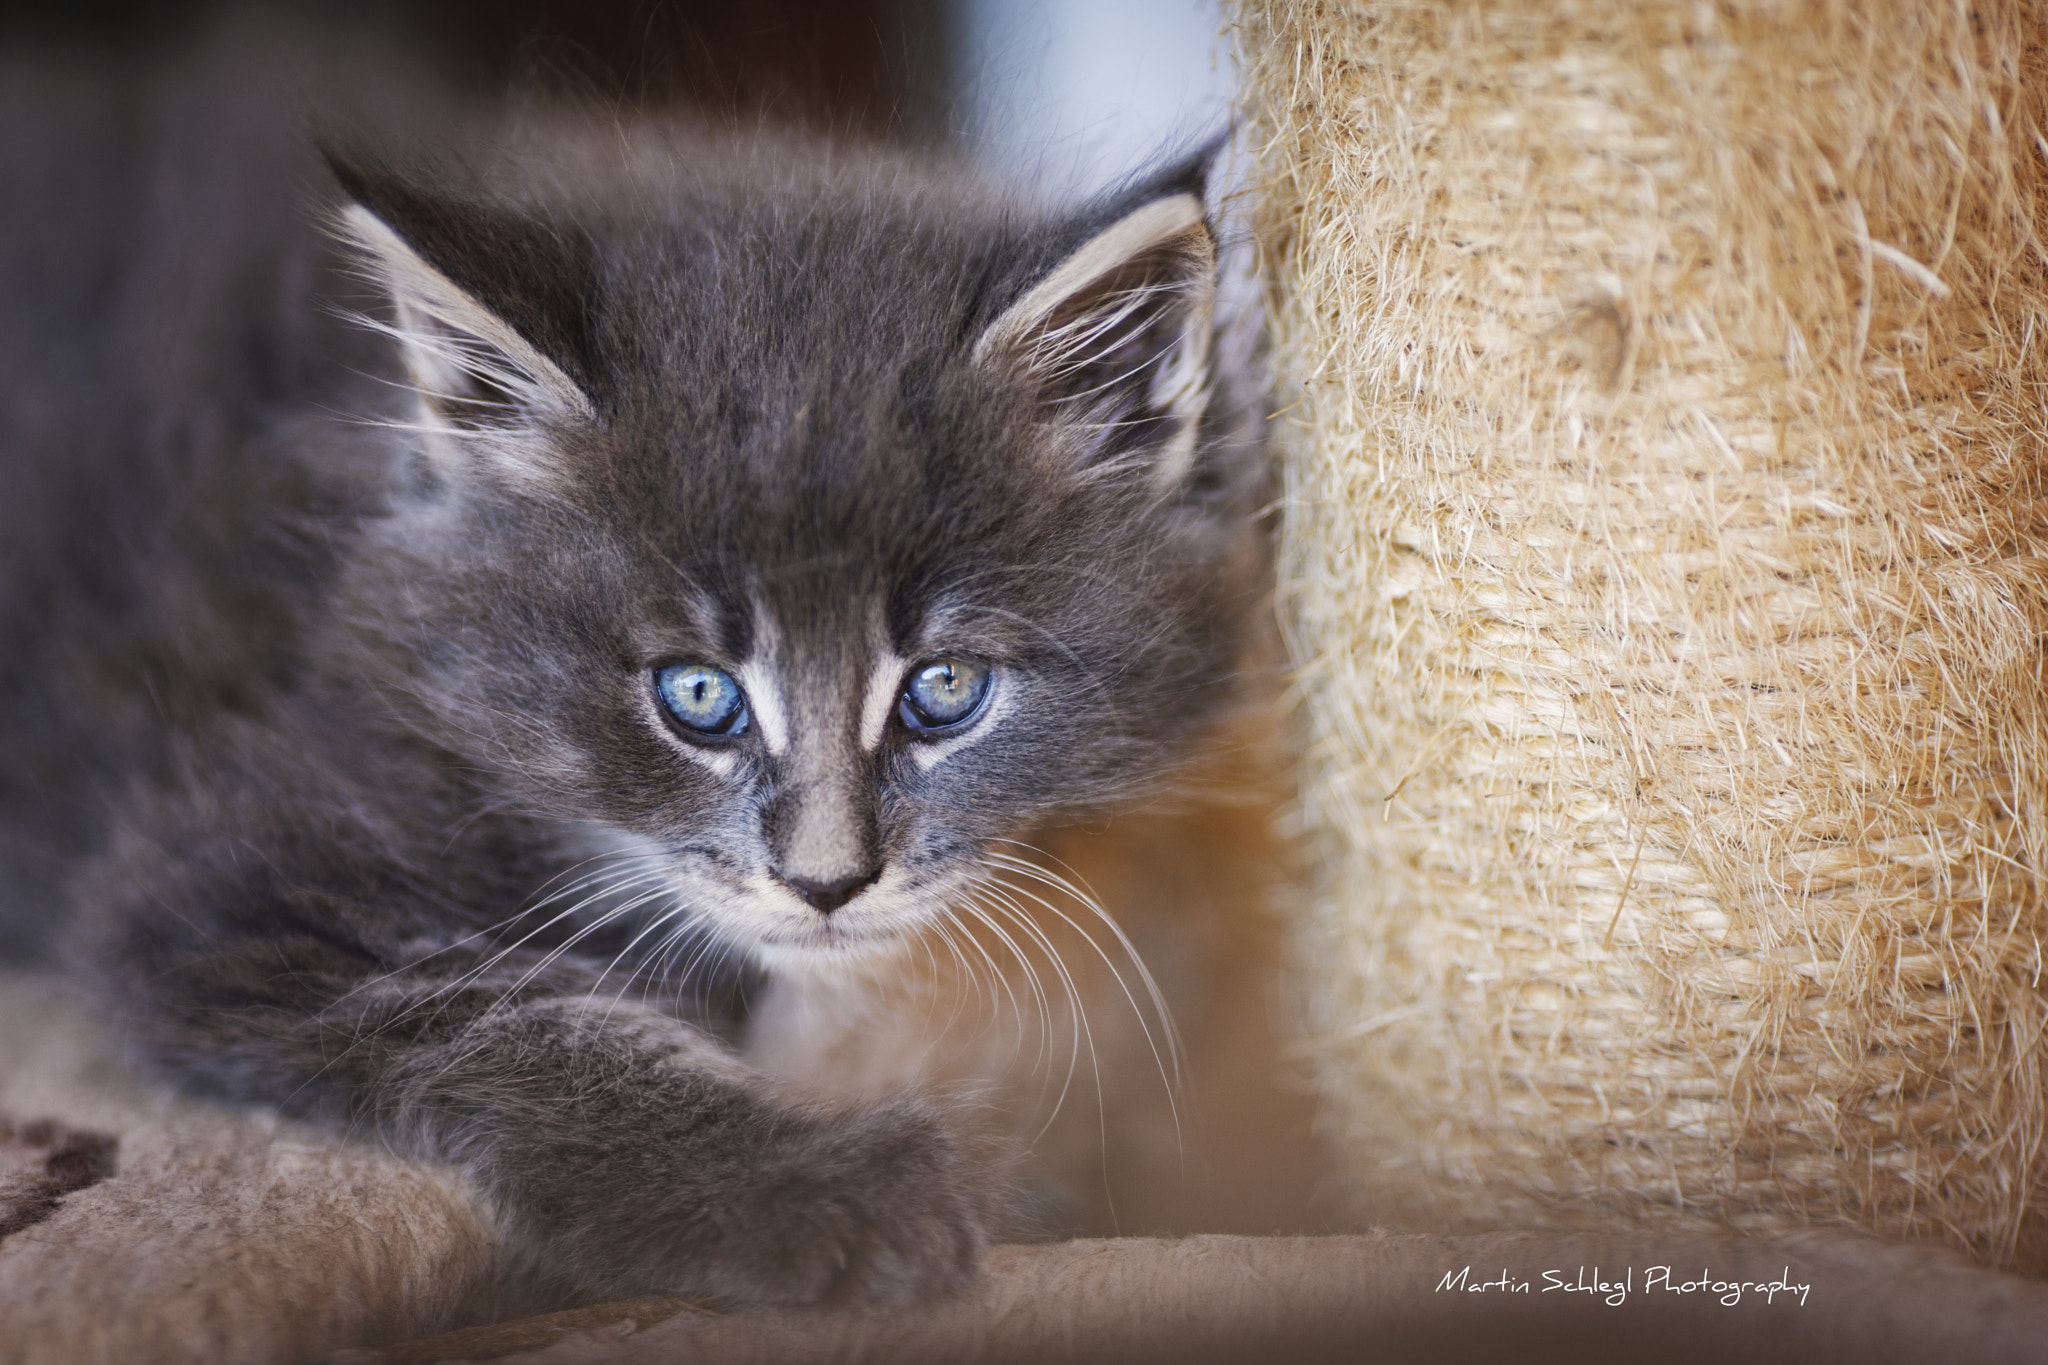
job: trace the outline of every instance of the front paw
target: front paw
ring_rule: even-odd
[[[900,1305],[964,1286],[977,1270],[999,1200],[1001,1162],[976,1158],[923,1105],[900,1101],[842,1117],[792,1110],[731,1092],[667,1130],[644,1109],[574,1138],[500,1154],[495,1185],[539,1260],[566,1278],[576,1296],[598,1299],[664,1293],[783,1305],[837,1299]]]
[[[978,1160],[922,1106],[901,1101],[843,1119],[809,1122],[769,1152],[726,1198],[714,1198],[704,1213],[713,1238],[717,1293],[756,1302],[804,1303],[828,1300],[902,1305],[957,1289],[972,1279],[986,1248],[999,1186],[991,1161]]]

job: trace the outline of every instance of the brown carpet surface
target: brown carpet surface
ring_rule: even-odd
[[[0,1220],[0,1365],[289,1365],[322,1361],[410,1365],[466,1360],[552,1365],[1077,1361],[1426,1360],[1610,1361],[2011,1362],[2048,1360],[2048,1285],[1975,1268],[1942,1251],[1817,1232],[1769,1240],[1576,1235],[1125,1238],[998,1248],[969,1293],[909,1310],[739,1311],[657,1298],[483,1325],[520,1305],[520,1283],[486,1210],[459,1176],[267,1114],[182,1100],[127,1073],[103,1028],[51,981],[0,975]]]

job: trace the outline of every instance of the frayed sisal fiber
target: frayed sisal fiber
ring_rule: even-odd
[[[1529,0],[1324,4],[1239,0],[1231,9],[1263,192],[1258,231],[1273,289],[1285,483],[1281,609],[1298,673],[1307,759],[1303,813],[1320,872],[1300,944],[1314,993],[1313,1068],[1362,1211],[1393,1227],[1691,1223],[1758,1230],[1829,1221],[1951,1241],[1988,1260],[2038,1265],[2044,1107],[2045,630],[2048,620],[2044,455],[2048,16],[2038,4],[1900,0],[1832,4]]]

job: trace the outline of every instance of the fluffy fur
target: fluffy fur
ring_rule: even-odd
[[[104,298],[75,355],[33,356],[8,392],[5,457],[36,490],[9,565],[6,813],[20,846],[66,856],[16,859],[24,906],[59,876],[82,913],[67,939],[151,1060],[204,1089],[360,1127],[473,1172],[541,1263],[578,1293],[681,1291],[755,1300],[910,1299],[958,1285],[974,1269],[1001,1201],[998,1177],[925,1101],[905,1097],[847,1111],[784,1100],[737,1055],[761,979],[886,951],[1034,871],[1002,842],[1127,801],[1174,767],[1230,698],[1256,591],[1257,423],[1210,346],[1215,258],[1200,156],[1071,214],[995,194],[958,171],[860,149],[651,126],[495,131],[462,158],[395,164],[331,140],[328,181],[246,110],[200,111],[220,185],[185,187],[176,132],[136,156],[163,198],[106,227]],[[989,699],[971,723],[926,737],[898,715],[910,669],[957,656],[991,668]],[[745,732],[706,738],[666,715],[653,678],[678,662],[716,665],[747,691]],[[56,231],[9,245],[30,268],[94,248]],[[150,95],[187,114],[204,77]],[[311,202],[280,192],[280,167],[307,171]],[[91,301],[83,279],[42,321]],[[351,295],[366,330],[326,316]]]

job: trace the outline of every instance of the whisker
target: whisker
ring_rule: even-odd
[[[1001,863],[1005,868],[1025,874],[1069,896],[1109,930],[1138,977],[1154,1013],[1167,1034],[1167,1048],[1176,1085],[1181,1079],[1179,1032],[1159,986],[1121,926],[1107,913],[1091,890],[1032,861],[991,849],[985,856]],[[1055,907],[1032,896],[1076,930],[1102,958],[1135,1010],[1139,1008],[1112,961],[1086,930]],[[1061,861],[1032,845],[1017,840],[1001,839],[995,841],[1024,848],[1050,861]]]
[[[445,944],[402,965],[361,981],[320,1011],[322,1017],[372,987],[413,972],[440,955],[496,934],[557,900],[595,886],[592,892],[508,945],[504,945],[427,994],[416,998],[328,1061],[303,1084],[309,1084],[378,1035],[474,984],[534,937],[604,898],[659,875],[657,865],[665,861],[655,854],[611,855],[600,854],[564,869],[537,888],[539,892],[590,863],[604,861],[606,865],[488,927],[473,932],[452,944]],[[577,935],[503,993],[478,1018],[486,1020],[567,948],[611,919],[610,915]]]
[[[965,904],[970,915],[1000,939],[1025,977],[1029,994],[1033,997],[1039,1024],[1040,1044],[1039,1056],[1034,1059],[1034,1069],[1049,1058],[1048,1042],[1052,1029],[1050,1001],[1034,966],[1022,949],[972,898]],[[1001,972],[985,945],[969,934],[969,942],[974,943],[988,961],[992,975],[1003,988],[1010,1002],[1012,1016],[1022,1026],[1025,1016],[1005,973]],[[1009,1062],[1014,1065],[1021,1046],[1021,1039],[1017,1039]]]
[[[685,918],[672,937],[672,947],[664,950],[663,957],[670,959],[670,964],[662,968],[665,981],[678,977],[685,982],[696,981],[697,992],[694,1003],[700,1016],[709,1012],[711,1003],[705,994],[710,978],[715,976],[732,950],[733,944],[710,922]],[[715,948],[721,954],[707,974],[699,975],[698,968]],[[686,948],[693,950],[693,955],[678,969],[673,966],[673,959],[678,958]]]
[[[969,933],[966,941],[981,953],[989,969],[992,986],[1000,986],[1009,1004],[1012,1017],[1021,1022],[1026,1016],[1006,973],[1002,971],[985,945]],[[983,917],[976,917],[997,933],[1016,960],[1023,966],[1022,955],[1016,944]],[[1041,1017],[1045,1010],[1043,992],[1038,990],[1036,980],[1030,976],[1027,964],[1026,971]]]
[[[1038,926],[1009,897],[1009,888],[991,884],[983,888],[995,903],[989,907],[1015,923],[1043,947],[1061,982],[1074,1024],[1070,1037],[1070,1059],[1060,1092],[1034,1140],[1040,1141],[1058,1117],[1070,1092],[1084,1041],[1090,1061],[1090,1071],[1097,1102],[1098,1129],[1103,1147],[1107,1149],[1107,1110],[1101,1087],[1101,1066],[1085,1004],[1077,983],[1056,947]]]
[[[979,975],[953,938],[956,933],[965,935],[966,931],[953,917],[953,909],[949,906],[945,915],[933,921],[930,927],[940,938],[972,987],[976,1004],[976,1028],[972,1038],[977,1040],[999,1021],[992,989],[985,995]],[[957,1023],[963,1004],[958,991],[947,991],[953,1002],[947,1021],[939,1030],[941,1034],[949,1033]],[[941,982],[941,974],[935,955],[930,953],[929,943],[920,935],[932,964],[935,986]],[[928,1007],[927,1024],[932,1020]]]
[[[1048,899],[1023,886],[1006,881],[999,882],[1007,891],[1025,898],[1049,912],[1069,926],[1087,943],[1111,974],[1138,1021],[1165,1087],[1177,1134],[1181,1131],[1179,1092],[1183,1083],[1178,1033],[1155,979],[1144,965],[1127,936],[1093,897],[1069,880],[1012,855],[990,850],[983,856],[1006,869],[1032,876],[1043,884],[1072,896],[1110,930],[1144,987],[1147,997],[1166,1037],[1165,1055],[1161,1054],[1160,1043],[1134,993],[1111,957],[1087,929]]]
[[[1042,1002],[1039,1012],[1038,1047],[1031,1068],[1040,1076],[1040,1088],[1033,1105],[1043,1111],[1051,1084],[1052,1039],[1055,1032],[1049,998],[1041,987],[1033,986]],[[1069,1032],[1072,1040],[1069,1062],[1060,1087],[1038,1136],[1042,1137],[1062,1109],[1078,1066],[1079,1054],[1078,1033]],[[966,907],[967,914],[995,934],[1006,937],[992,914],[993,908],[976,902]],[[1029,976],[1036,980],[1036,970],[1013,946],[1013,953]],[[1010,1058],[1013,1065],[1021,1048],[1021,1039],[1017,1039]],[[1070,994],[1068,1003],[1071,1011],[1075,1003]],[[1018,1015],[1019,1026],[1025,1021]]]
[[[628,958],[642,941],[683,914],[683,910],[672,902],[665,912],[652,917],[628,942],[615,953],[590,988],[590,993],[594,994],[620,963]],[[620,917],[659,897],[661,888],[630,900],[613,917]],[[640,967],[636,966],[628,974],[613,1000],[613,1011],[621,1001],[640,974]]]
[[[1055,1034],[1054,1011],[1050,992],[1044,989],[1039,971],[1031,956],[1003,935],[1024,972],[1037,1002],[1040,1022],[1040,1047],[1034,1064],[1049,1067],[1052,1061]],[[1029,942],[1040,948],[1060,979],[1070,1012],[1085,1027],[1085,1006],[1077,986],[1056,946],[1028,918],[1021,924]],[[977,893],[1015,908],[1012,899],[1000,881],[983,868],[978,870]],[[1078,1034],[1071,1045],[1078,1049]],[[1070,1054],[1070,1068],[1077,1060]],[[991,924],[991,928],[1001,934],[1001,929]]]

